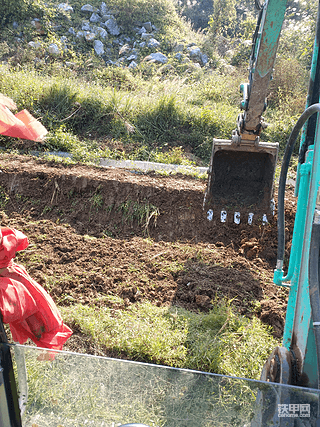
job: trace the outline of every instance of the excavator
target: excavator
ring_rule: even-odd
[[[288,289],[288,301],[282,345],[272,351],[263,367],[259,381],[201,372],[60,351],[47,351],[49,362],[43,362],[46,350],[8,343],[3,326],[0,321],[0,427],[43,426],[117,426],[138,427],[149,426],[192,427],[221,426],[264,427],[269,426],[320,427],[320,218],[320,57],[319,52],[320,30],[320,7],[318,13],[309,87],[305,110],[292,130],[283,157],[278,190],[278,254],[274,274],[274,284]],[[274,174],[279,148],[278,143],[262,143],[259,136],[265,125],[262,114],[266,107],[266,99],[275,61],[287,0],[256,0],[259,16],[253,42],[248,83],[241,85],[243,96],[241,104],[243,111],[239,116],[231,140],[214,140],[204,203],[209,221],[217,214],[222,222],[246,220],[250,224],[255,220],[271,214],[274,208],[272,203]],[[289,263],[285,258],[285,196],[288,168],[299,135],[300,142],[295,191],[297,206]]]

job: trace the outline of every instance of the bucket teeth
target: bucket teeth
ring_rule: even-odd
[[[219,213],[219,221],[222,223],[227,223],[228,213],[226,210],[221,210]],[[241,213],[239,212],[234,212],[233,215],[233,221],[236,225],[241,223]],[[243,217],[246,216],[246,222],[250,225],[254,224],[253,223],[254,213],[244,214]],[[215,219],[215,214],[213,210],[209,209],[207,212],[207,217],[208,221],[211,221]],[[263,214],[262,218],[262,222],[263,226],[268,224],[267,214]],[[218,217],[218,212],[216,216]]]

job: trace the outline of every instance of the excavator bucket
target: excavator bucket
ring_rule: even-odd
[[[274,207],[273,202],[273,184],[278,153],[278,143],[255,143],[251,141],[246,144],[243,140],[240,146],[229,140],[214,140],[208,175],[208,182],[204,200],[204,208],[207,213],[208,220],[217,219],[222,222],[246,222],[251,223],[258,220],[266,222],[268,217],[273,214]]]

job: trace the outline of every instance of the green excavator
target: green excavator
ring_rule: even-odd
[[[0,321],[0,427],[89,426],[101,427],[130,426],[180,427],[239,426],[263,427],[267,426],[320,427],[320,286],[319,282],[320,224],[320,128],[319,124],[320,66],[319,48],[320,20],[318,12],[314,49],[306,108],[293,129],[287,144],[283,158],[278,191],[278,259],[274,274],[274,282],[289,289],[289,294],[282,346],[276,347],[265,362],[259,381],[108,358],[57,351],[48,350],[8,343],[4,329]],[[272,215],[274,174],[278,153],[278,143],[260,143],[260,134],[265,125],[262,115],[276,56],[279,39],[286,9],[287,0],[268,0],[263,3],[256,0],[256,5],[260,12],[253,42],[248,83],[241,85],[243,95],[242,108],[231,140],[214,140],[204,207],[210,221],[216,214],[223,223],[229,220],[250,222]],[[297,199],[297,209],[288,268],[284,275],[285,224],[284,207],[287,171],[298,135],[301,135],[295,191]]]

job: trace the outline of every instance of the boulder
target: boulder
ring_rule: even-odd
[[[134,61],[132,61],[128,66],[128,68],[133,69],[134,69],[139,65]]]
[[[102,56],[100,55],[104,54],[104,48],[103,43],[99,40],[94,40],[94,44],[93,44],[95,52],[98,56]]]
[[[159,52],[155,53],[153,53],[149,55],[144,58],[144,61],[150,62],[154,62],[164,64],[168,61],[168,58],[163,54]]]
[[[98,12],[98,9],[89,4],[88,4],[81,6],[81,11],[84,12],[89,13]]]
[[[194,61],[200,61],[201,59],[201,52],[200,48],[196,47],[189,47],[188,50],[189,50],[189,54],[190,58]]]
[[[155,37],[154,36],[151,32],[151,34],[149,33],[148,33],[142,33],[141,35],[141,39],[144,40],[149,40]]]
[[[58,56],[60,53],[60,51],[57,45],[58,44],[52,43],[48,46],[48,51],[51,55]]]
[[[27,43],[29,44],[28,45],[33,48],[36,49],[37,49],[41,48],[41,44],[38,42],[31,41]]]
[[[83,21],[81,28],[83,31],[91,31],[91,27],[88,21]]]
[[[90,32],[85,32],[84,38],[85,36],[86,41],[90,42],[94,40],[96,36],[94,33]]]
[[[101,21],[101,17],[96,13],[93,13],[90,18],[90,22],[95,23],[97,23]]]
[[[66,3],[62,3],[58,5],[58,10],[61,10],[67,12],[74,12],[74,11],[73,7],[69,5]]]
[[[108,31],[111,35],[116,36],[120,34],[120,30],[114,18],[109,18],[104,24],[106,27]]]
[[[108,37],[108,33],[107,32],[104,28],[100,27],[97,27],[93,29],[93,32],[97,35],[103,39],[106,39]]]
[[[102,2],[100,8],[100,13],[102,16],[107,14],[108,12],[107,6],[105,2]]]
[[[142,24],[143,26],[146,30],[146,31],[151,32],[152,32],[153,27],[152,26],[151,22],[146,22]]]
[[[148,46],[150,48],[159,48],[160,46],[160,41],[159,43],[156,39],[152,38],[148,41],[147,47]]]
[[[137,60],[137,54],[134,54],[130,55],[127,59],[126,57],[127,61],[133,61]]]

